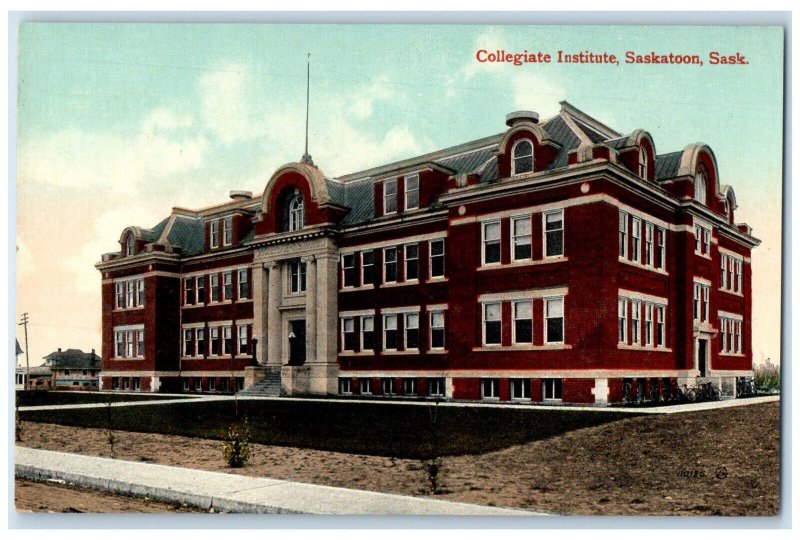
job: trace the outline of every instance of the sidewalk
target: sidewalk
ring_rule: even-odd
[[[213,508],[217,511],[244,513],[291,513],[337,515],[519,515],[533,516],[545,514],[513,509],[483,506],[425,498],[332,487],[266,478],[251,477],[152,464],[49,451],[15,446],[15,476],[35,480],[59,479],[78,485],[117,493],[149,497],[153,499],[188,504],[202,508]]]

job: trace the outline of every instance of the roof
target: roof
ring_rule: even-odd
[[[101,365],[101,359],[94,351],[86,353],[78,349],[68,349],[64,351],[59,350],[51,353],[44,357],[45,361],[45,365],[51,368],[99,368]]]
[[[440,167],[453,171],[453,175],[477,175],[481,184],[493,183],[498,176],[497,157],[498,147],[505,133],[500,133],[455,146],[352,173],[336,178],[324,178],[324,184],[331,202],[351,210],[342,221],[343,226],[363,223],[375,218],[374,184],[375,178],[384,177],[398,171],[404,171],[427,167]],[[546,169],[553,170],[567,166],[570,152],[576,150],[582,143],[605,144],[614,149],[620,149],[628,143],[630,134],[624,135],[562,100],[560,113],[541,122],[541,126],[558,146],[558,153]],[[149,241],[155,241],[167,231],[167,243],[181,248],[183,256],[202,254],[205,244],[203,218],[213,213],[252,206],[257,196],[234,203],[230,201],[198,211],[175,209],[171,217],[163,220],[152,229],[142,230],[142,236]],[[678,152],[656,156],[656,179],[660,180],[677,175],[682,153]],[[246,241],[254,236],[252,231],[245,236]]]
[[[19,355],[23,353],[24,351],[22,350],[18,340],[15,339],[16,343],[16,355]]]

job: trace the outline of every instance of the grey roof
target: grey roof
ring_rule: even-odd
[[[494,157],[497,146],[495,145],[451,157],[442,158],[434,162],[435,163],[446,167],[455,171],[455,174],[467,174],[474,173],[479,170],[489,160]]]
[[[93,351],[89,353],[85,353],[81,350],[77,349],[68,349],[64,351],[56,351],[44,357],[46,366],[53,368],[99,368],[101,364],[101,358]]]
[[[628,140],[628,136],[624,136],[608,141],[606,144],[612,148],[617,150],[622,148],[626,145]]]
[[[18,340],[15,339],[16,343],[16,355],[22,354],[24,351],[22,350]]]
[[[157,240],[161,235],[169,220],[169,218],[165,218],[154,227],[150,229],[141,229],[142,239],[147,242],[152,242]]]
[[[559,114],[547,122],[543,126],[551,137],[561,145],[560,152],[547,168],[549,170],[559,168],[567,165],[569,152],[580,146],[580,140],[574,132],[563,119]]]
[[[343,224],[354,224],[366,221],[375,217],[374,196],[374,191],[373,182],[369,179],[365,180],[350,182],[340,185],[345,186],[344,192],[343,205],[351,209],[350,213],[344,218]]]
[[[656,156],[656,172],[655,174],[656,180],[659,180],[676,176],[680,165],[682,155],[683,151],[669,153]]]
[[[608,140],[608,138],[587,124],[576,118],[574,121],[589,138],[594,144]]]
[[[177,215],[167,238],[169,243],[181,247],[183,255],[193,255],[203,253],[205,243],[203,219]]]

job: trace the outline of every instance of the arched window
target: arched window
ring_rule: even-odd
[[[302,195],[299,190],[295,190],[294,194],[290,197],[289,202],[287,207],[288,211],[288,231],[295,231],[304,227],[304,204]]]
[[[133,234],[129,234],[127,237],[126,242],[126,256],[130,256],[135,254],[135,239]]]
[[[531,141],[527,139],[524,139],[517,142],[514,146],[512,152],[512,176],[534,171],[533,170],[533,146]]]
[[[647,155],[646,151],[644,147],[640,147],[639,154],[639,175],[641,178],[646,180],[648,178]]]
[[[705,176],[701,170],[696,173],[694,184],[694,200],[702,204],[706,205],[706,183]]]

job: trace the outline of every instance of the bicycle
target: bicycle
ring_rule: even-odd
[[[710,382],[706,382],[699,385],[699,391],[698,396],[701,401],[716,401],[720,399],[721,395],[720,391],[714,384]]]
[[[752,379],[743,378],[739,378],[737,381],[736,397],[748,397],[752,396],[756,393]]]

